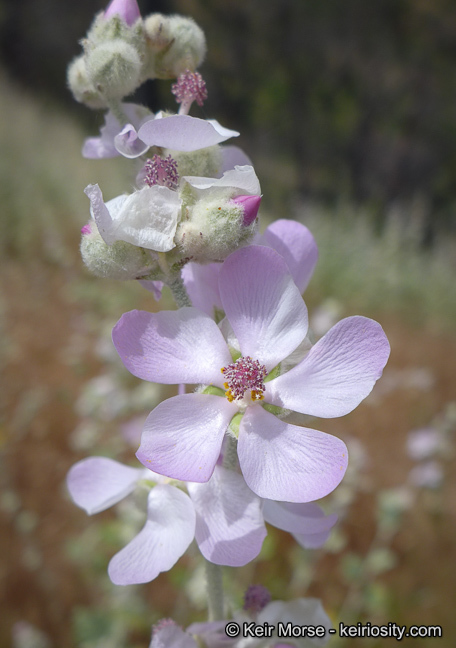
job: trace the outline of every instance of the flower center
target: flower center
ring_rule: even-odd
[[[143,172],[145,173],[144,182],[146,184],[150,187],[154,185],[161,185],[173,190],[177,189],[179,178],[177,170],[177,162],[169,154],[167,158],[161,158],[159,155],[155,155],[146,161]]]
[[[197,72],[193,72],[187,70],[179,76],[176,83],[172,85],[171,91],[174,95],[177,102],[181,104],[181,112],[187,114],[192,102],[195,101],[201,107],[207,98],[207,92],[206,85],[201,75]]]
[[[224,386],[227,390],[225,394],[229,401],[238,400],[242,399],[246,391],[251,390],[251,399],[255,401],[264,399],[263,393],[265,389],[264,379],[267,375],[267,370],[258,360],[254,360],[249,356],[244,357],[242,355],[237,361],[220,370],[226,379]]]

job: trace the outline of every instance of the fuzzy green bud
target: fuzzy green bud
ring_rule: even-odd
[[[106,17],[104,12],[100,12],[96,17],[86,37],[83,42],[84,49],[91,48],[104,43],[119,39],[131,45],[137,50],[139,55],[143,55],[146,47],[146,38],[143,21],[139,18],[134,24],[130,25],[118,14],[116,14]]]
[[[120,39],[115,39],[97,46],[88,53],[86,61],[88,76],[93,85],[107,100],[120,100],[134,91],[140,84],[141,61],[137,51],[133,46]]]
[[[67,71],[67,79],[68,85],[76,101],[84,104],[93,109],[101,109],[107,107],[106,100],[94,86],[88,77],[85,60],[85,56],[81,55],[73,60],[70,64]]]
[[[96,224],[92,221],[82,229],[82,236],[80,248],[83,262],[92,273],[99,277],[124,280],[143,278],[158,268],[158,261],[146,250],[123,241],[117,241],[111,245],[106,244],[99,233]]]
[[[190,18],[178,15],[166,16],[159,14],[153,14],[145,19],[144,23],[146,35],[147,55],[147,61],[144,69],[146,78],[172,79],[177,77],[187,70],[195,71],[204,59],[206,52],[206,42],[204,33],[198,25]]]
[[[252,239],[256,231],[257,221],[256,217],[246,226],[245,221],[245,210],[243,205],[230,198],[230,191],[223,191],[211,192],[210,196],[204,197],[186,208],[186,217],[180,224],[176,233],[175,240],[184,256],[200,263],[206,263],[216,261],[223,261],[228,255],[239,247],[248,244]]]

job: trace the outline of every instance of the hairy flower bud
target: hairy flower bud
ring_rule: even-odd
[[[102,95],[108,99],[122,99],[133,92],[140,84],[141,61],[137,51],[133,46],[120,39],[115,39],[97,46],[89,52],[86,58],[86,64],[89,78],[95,88],[99,90]]]
[[[83,103],[89,107],[95,109],[105,108],[107,104],[104,98],[89,79],[84,56],[83,55],[74,59],[70,64],[67,71],[67,76],[68,86],[77,102]]]
[[[246,207],[242,200],[230,197],[229,192],[218,193],[218,196],[210,196],[201,198],[193,205],[186,208],[187,218],[182,221],[178,228],[175,239],[183,255],[199,263],[205,263],[224,260],[228,255],[240,246],[248,244],[252,239],[256,230],[256,216],[259,206],[260,196],[249,196],[252,200]],[[251,217],[255,211],[255,217]]]
[[[144,20],[146,36],[147,52],[148,61],[145,66],[145,78],[175,79],[186,70],[195,71],[204,59],[206,52],[206,43],[204,33],[201,29],[192,19],[178,15],[166,16],[159,14],[152,14]]]
[[[117,241],[111,245],[107,245],[99,233],[95,223],[92,221],[81,229],[82,235],[80,249],[83,262],[92,273],[100,277],[122,280],[136,279],[148,275],[159,265],[150,253],[141,248],[122,241]]]

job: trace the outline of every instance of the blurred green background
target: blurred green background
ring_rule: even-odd
[[[340,420],[314,422],[316,427],[340,436],[350,444],[352,473],[325,506],[340,513],[341,522],[325,550],[305,553],[284,533],[270,531],[260,560],[226,583],[232,600],[239,605],[243,588],[253,581],[267,584],[275,598],[310,595],[320,597],[332,620],[442,624],[444,638],[404,640],[403,646],[453,648],[455,636],[456,528],[455,427],[456,365],[456,188],[456,3],[449,0],[250,0],[164,0],[140,3],[143,16],[154,11],[189,14],[205,29],[209,53],[201,69],[210,95],[203,108],[191,108],[194,116],[217,118],[225,126],[242,131],[238,142],[252,159],[263,188],[262,227],[274,218],[296,218],[312,229],[321,257],[305,298],[315,325],[357,313],[378,318],[392,343],[392,358],[376,391],[357,411]],[[71,464],[89,454],[104,454],[133,464],[133,450],[122,436],[122,426],[134,416],[144,416],[165,393],[149,393],[117,364],[110,345],[110,329],[125,309],[171,307],[166,293],[161,306],[134,282],[120,283],[90,277],[78,257],[79,231],[89,217],[84,187],[97,181],[109,198],[132,189],[135,175],[128,160],[88,161],[79,156],[83,138],[97,133],[104,116],[75,103],[66,88],[65,72],[68,62],[81,51],[78,43],[103,3],[28,0],[0,2],[0,252],[1,256],[0,351],[2,374],[0,429],[0,556],[0,645],[22,648],[118,648],[148,645],[151,623],[171,614],[183,625],[203,616],[196,550],[150,585],[116,589],[106,578],[106,564],[144,518],[124,508],[89,519],[69,501],[63,481]],[[408,431],[429,425],[440,431],[447,444],[435,454],[442,479],[430,489],[413,485],[409,476],[416,463],[407,451]],[[175,107],[168,82],[148,82],[134,97],[155,109]],[[372,639],[356,643],[373,648],[385,645]]]

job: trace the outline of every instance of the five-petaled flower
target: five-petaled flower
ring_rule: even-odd
[[[316,430],[290,424],[275,415],[287,410],[318,417],[332,418],[348,414],[370,393],[388,358],[390,349],[386,336],[378,323],[365,317],[351,317],[338,322],[291,370],[281,373],[280,365],[304,340],[308,331],[307,309],[282,257],[273,250],[262,246],[251,246],[236,251],[227,258],[220,272],[219,292],[226,319],[220,327],[207,315],[192,307],[152,314],[142,311],[132,311],[123,315],[113,330],[113,342],[124,364],[133,374],[143,379],[168,384],[202,384],[199,392],[180,395],[164,401],[152,411],[146,422],[137,456],[144,465],[157,473],[185,481],[206,482],[212,475],[227,431],[238,436],[238,458],[246,483],[259,497],[290,502],[308,502],[325,496],[339,484],[346,470],[348,459],[346,446],[341,440]],[[238,382],[246,387],[234,394],[222,371],[231,365],[238,360]],[[241,376],[253,360],[267,372],[261,387],[255,370],[249,379]]]
[[[211,478],[207,483],[195,483],[179,484],[143,468],[134,468],[105,457],[89,457],[78,462],[69,471],[67,485],[74,502],[89,514],[98,513],[112,506],[134,491],[138,484],[147,484],[150,489],[147,504],[147,519],[144,527],[131,541],[111,559],[108,570],[111,580],[118,585],[135,584],[151,581],[161,572],[169,570],[184,553],[194,538],[205,558],[213,563],[235,567],[247,564],[259,554],[266,534],[265,521],[292,534],[300,545],[307,548],[316,548],[324,543],[337,519],[336,515],[325,516],[317,503],[287,504],[261,499],[250,490],[240,474],[217,465]]]

